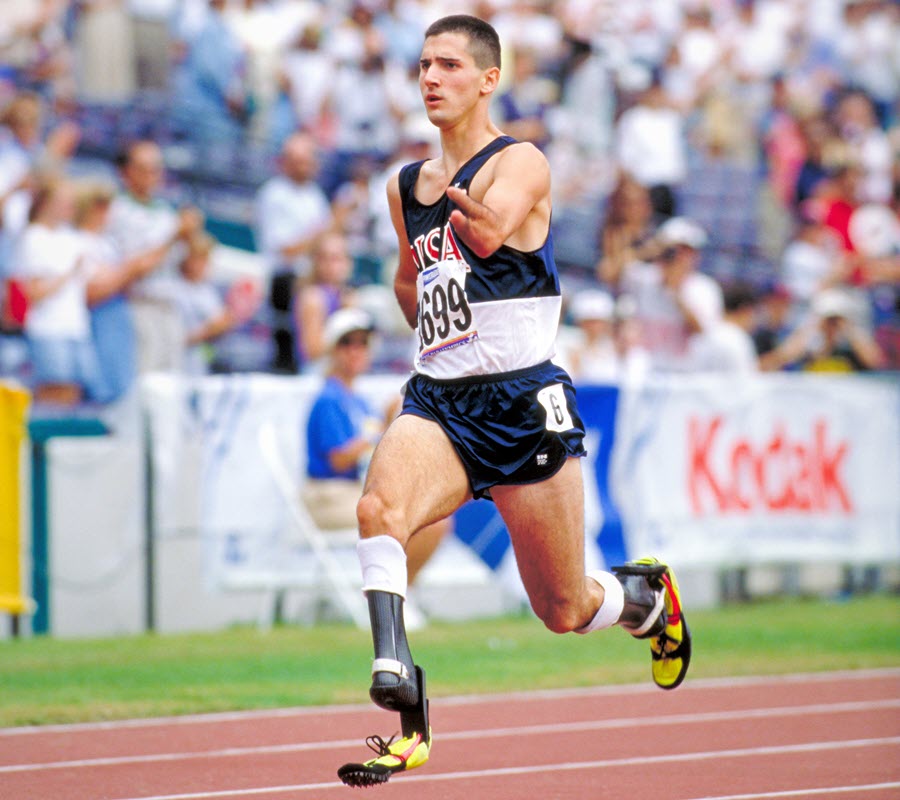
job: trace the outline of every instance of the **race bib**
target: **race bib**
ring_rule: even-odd
[[[417,277],[419,356],[420,361],[447,350],[470,343],[478,336],[473,327],[473,315],[466,296],[465,287],[467,268],[464,262],[453,260],[444,260],[422,271]]]
[[[546,430],[553,432],[564,432],[573,428],[574,424],[569,412],[563,387],[560,382],[543,388],[537,393],[537,398],[546,411]]]

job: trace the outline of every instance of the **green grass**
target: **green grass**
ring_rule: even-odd
[[[371,644],[367,633],[336,623],[309,628],[285,626],[266,632],[243,628],[214,633],[183,635],[152,635],[96,640],[20,639],[0,642],[0,727],[244,709],[366,701]],[[900,666],[900,604],[895,596],[877,595],[840,602],[795,599],[760,602],[692,613],[689,619],[694,636],[694,660],[689,678],[696,678]],[[552,635],[529,615],[456,624],[435,624],[411,638],[416,660],[428,669],[430,696],[536,688],[575,687],[649,680],[647,645],[617,631],[584,637]]]

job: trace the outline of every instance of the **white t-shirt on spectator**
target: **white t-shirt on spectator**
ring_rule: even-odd
[[[151,250],[171,240],[177,230],[179,222],[177,213],[168,203],[159,198],[148,203],[141,202],[129,194],[123,193],[115,197],[110,208],[106,232],[123,259]],[[173,280],[177,274],[177,264],[183,252],[182,248],[172,247],[161,266],[148,276],[133,284],[129,292],[133,297],[172,300]]]
[[[652,263],[634,262],[627,268],[623,278],[623,291],[635,299],[637,317],[640,323],[642,344],[650,353],[656,370],[666,371],[681,369],[685,367],[689,334],[683,315],[672,293],[662,282],[663,275],[661,266]],[[702,273],[693,272],[686,277],[679,291],[680,299],[693,313],[702,329],[707,329],[721,319],[723,307],[722,289],[714,279]]]
[[[90,326],[86,295],[87,269],[84,268],[64,282],[61,287],[38,302],[30,303],[24,326],[26,334],[34,337],[83,340],[90,338]],[[20,237],[14,258],[13,275],[24,278],[53,278],[70,272],[82,254],[82,245],[76,233],[68,228],[49,228],[43,225],[33,224],[27,227]]]
[[[331,224],[331,212],[327,197],[315,182],[297,183],[282,175],[277,175],[267,181],[260,190],[256,204],[256,231],[258,248],[269,259],[270,269],[289,267],[300,277],[307,275],[310,269],[308,257],[301,256],[286,261],[280,254],[281,249],[322,232]]]
[[[624,111],[616,126],[616,152],[619,165],[644,186],[665,185],[678,185],[686,178],[687,166],[682,117],[678,111],[670,108],[655,109],[640,104]]]
[[[732,322],[725,320],[721,320],[689,339],[687,365],[690,370],[698,372],[710,372],[734,374],[749,374],[758,371],[758,361],[753,340],[744,329]]]

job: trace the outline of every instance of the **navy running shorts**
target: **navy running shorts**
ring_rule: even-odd
[[[437,422],[449,438],[464,465],[475,497],[488,497],[491,486],[535,483],[550,478],[562,467],[568,457],[586,455],[583,445],[584,427],[577,410],[575,391],[568,373],[548,361],[525,369],[492,375],[466,377],[449,381],[437,380],[416,373],[405,386],[402,413],[416,415]]]

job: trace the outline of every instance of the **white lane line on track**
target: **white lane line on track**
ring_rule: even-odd
[[[415,773],[401,777],[404,782],[432,782],[515,776],[541,773],[600,769],[622,767],[640,767],[670,763],[805,753],[900,744],[900,736],[880,739],[862,739],[837,742],[811,743],[665,755],[659,755],[592,761],[563,763],[430,774]],[[122,798],[116,800],[206,800],[218,798],[242,797],[289,792],[323,791],[333,789],[347,789],[340,781],[323,783],[287,785],[282,786]]]
[[[322,714],[346,714],[377,711],[371,703],[359,704],[318,706],[239,711],[79,723],[27,726],[0,728],[0,737],[8,737],[84,731],[114,730],[136,728],[206,724],[300,717]],[[697,690],[762,686],[780,686],[788,684],[835,681],[863,681],[900,678],[900,669],[894,668],[871,669],[764,676],[746,676],[690,680],[679,689],[681,693]],[[521,702],[571,698],[575,697],[618,696],[629,694],[656,694],[660,689],[649,683],[589,687],[441,697],[435,699],[445,706],[459,706],[497,702]]]
[[[876,711],[900,707],[900,699],[751,709],[740,711],[722,711],[664,715],[651,717],[619,718],[560,723],[551,723],[438,733],[438,740],[445,741],[539,735],[555,735],[588,731],[707,723],[803,716]],[[216,750],[165,753],[109,757],[0,766],[0,774],[30,772],[145,763],[182,761],[197,759],[245,757],[269,754],[292,753],[355,747],[362,746],[359,738],[313,742],[224,748]]]
[[[862,785],[813,788],[745,794],[708,796],[700,798],[691,798],[691,800],[766,800],[780,798],[811,798],[821,796],[829,796],[852,793],[857,796],[860,792],[869,792],[900,788],[900,782],[887,782],[889,783],[866,784]]]

